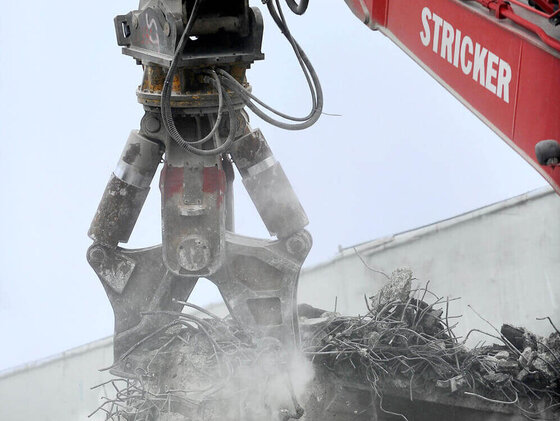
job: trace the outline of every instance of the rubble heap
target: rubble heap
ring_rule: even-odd
[[[412,396],[419,391],[462,399],[478,400],[484,404],[514,407],[528,419],[544,419],[552,413],[555,420],[560,413],[560,334],[557,330],[547,338],[537,336],[522,328],[506,325],[492,333],[473,330],[463,338],[456,338],[452,322],[458,316],[449,316],[449,300],[436,296],[428,288],[412,289],[412,272],[398,269],[391,276],[390,282],[377,294],[366,300],[367,312],[364,316],[350,317],[322,311],[305,305],[301,307],[302,350],[307,360],[287,362],[278,341],[269,338],[259,339],[236,324],[231,318],[222,319],[205,312],[210,318],[201,318],[182,313],[169,314],[181,321],[140,341],[117,365],[127,369],[105,385],[111,385],[115,392],[113,397],[107,398],[96,412],[104,412],[110,420],[181,421],[245,420],[249,421],[301,419],[322,421],[325,417],[313,409],[327,395],[325,378],[365,385],[379,403],[389,390]],[[464,344],[474,331],[490,336],[495,344],[468,349]],[[309,411],[303,416],[303,407]]]
[[[111,372],[120,376],[96,387],[109,386],[114,390],[114,397],[107,398],[91,416],[102,411],[108,420],[145,421],[230,421],[239,420],[250,421],[298,419],[304,413],[295,396],[300,395],[304,386],[312,378],[312,370],[308,361],[301,357],[301,361],[286,361],[281,344],[275,338],[258,338],[244,330],[232,318],[222,319],[217,317],[201,318],[188,314],[176,313],[179,323],[141,341],[111,368]],[[120,372],[114,367],[124,367],[127,372]]]
[[[450,300],[439,297],[426,288],[411,290],[412,273],[407,270],[399,270],[392,273],[391,280],[378,294],[365,301],[369,311],[363,317],[331,317],[307,339],[306,353],[332,369],[339,365],[347,364],[365,371],[365,377],[379,398],[388,387],[410,390],[412,399],[412,390],[433,390],[471,397],[498,404],[516,406],[527,417],[536,418],[548,411],[560,408],[560,334],[557,330],[547,338],[539,337],[522,328],[505,325],[494,334],[474,329],[460,340],[454,334],[450,320],[456,319],[448,314]],[[468,349],[464,344],[474,331],[491,337],[496,344]]]

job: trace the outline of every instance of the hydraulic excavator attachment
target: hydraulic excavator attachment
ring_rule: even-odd
[[[417,1],[395,0],[345,0],[353,13],[371,29],[378,30],[394,42],[525,159],[560,193],[560,171],[554,169],[560,158],[560,121],[556,114],[557,99],[560,94],[560,15],[557,1],[541,0],[527,3],[520,0],[427,0]],[[499,156],[495,162],[499,166]]]
[[[306,54],[292,36],[278,0],[262,0],[269,13],[293,49],[310,88],[313,109],[305,117],[293,117],[272,108],[253,95],[245,73],[255,61],[262,60],[263,20],[259,9],[249,7],[248,0],[141,0],[138,9],[115,18],[116,39],[124,54],[135,59],[144,72],[136,95],[145,112],[138,130],[133,130],[106,188],[88,233],[93,242],[86,257],[101,281],[115,312],[113,373],[127,379],[159,381],[149,367],[161,349],[180,336],[171,330],[192,321],[213,345],[207,322],[182,313],[198,279],[204,277],[217,285],[234,321],[254,337],[265,340],[267,349],[281,350],[282,356],[296,355],[300,344],[296,299],[299,272],[312,245],[306,214],[261,131],[250,128],[245,106],[265,121],[283,129],[300,130],[311,126],[322,114],[323,96],[318,77]],[[556,114],[556,98],[560,96],[560,13],[557,0],[534,0],[527,4],[519,0],[345,0],[362,22],[389,37],[530,163],[560,192],[560,172],[553,170],[560,162],[560,121]],[[130,237],[160,164],[162,245],[132,251],[121,247]],[[234,231],[233,189],[234,166],[273,239],[258,239],[241,236]],[[359,414],[339,390],[332,402],[333,421],[356,415],[370,419],[370,389],[349,396],[365,396]],[[281,409],[281,420],[302,418],[303,414],[290,379],[291,410]],[[304,14],[309,1],[284,0],[294,14]],[[270,363],[285,378],[287,357]],[[152,341],[160,348],[135,352]],[[167,414],[181,412],[168,400]],[[167,344],[159,344],[163,333],[173,336]],[[179,399],[172,403],[180,407],[184,402]]]
[[[132,56],[145,72],[137,96],[145,111],[139,130],[132,131],[106,189],[89,231],[94,243],[88,251],[88,261],[101,280],[115,312],[115,372],[121,375],[135,371],[126,365],[126,356],[144,339],[178,321],[185,302],[200,277],[205,277],[217,285],[233,318],[258,335],[275,337],[289,353],[298,348],[299,340],[296,294],[299,272],[312,244],[311,236],[303,229],[308,223],[307,217],[285,174],[260,131],[251,129],[243,107],[253,99],[245,72],[255,61],[264,59],[261,49],[263,22],[259,9],[249,7],[247,0],[228,0],[220,1],[142,0],[138,9],[115,18],[117,40],[125,55]],[[138,250],[126,250],[119,245],[128,241],[149,191],[152,179],[163,161],[159,185],[162,199],[162,245]],[[266,240],[244,237],[234,233],[233,210],[233,168],[235,164],[247,190],[270,233],[276,239]],[[319,118],[320,110],[314,109],[310,118],[297,119],[299,129]],[[308,63],[307,58],[297,49],[300,63]],[[280,26],[284,25],[283,16],[275,14]]]

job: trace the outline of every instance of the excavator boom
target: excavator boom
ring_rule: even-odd
[[[560,120],[555,106],[560,95],[560,41],[559,12],[553,2],[542,0],[530,6],[517,0],[507,2],[499,0],[424,0],[418,1],[396,0],[346,0],[353,13],[372,29],[382,32],[403,50],[524,158],[560,193],[560,170],[553,170],[558,162],[552,160],[550,165],[541,165],[536,157],[535,148],[540,141],[560,140]],[[495,161],[499,166],[499,156]]]

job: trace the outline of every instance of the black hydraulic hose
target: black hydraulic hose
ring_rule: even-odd
[[[223,92],[220,81],[215,71],[211,70],[209,73],[213,79],[206,79],[207,82],[211,82],[216,88],[219,103],[217,117],[215,122],[210,132],[202,139],[190,142],[184,139],[178,131],[174,122],[171,105],[172,82],[177,70],[181,55],[184,49],[197,17],[199,7],[203,0],[196,0],[191,11],[191,14],[179,42],[165,80],[161,96],[161,110],[163,122],[167,131],[174,141],[181,147],[197,155],[215,155],[225,152],[232,142],[237,130],[237,120],[235,111],[227,94]],[[194,147],[194,145],[200,145],[206,142],[212,138],[219,139],[217,135],[221,121],[223,112],[223,104],[224,98],[228,109],[230,125],[230,133],[224,144],[212,149],[206,150]]]
[[[180,144],[184,141],[191,145],[191,146],[204,144],[211,139],[219,128],[222,118],[223,112],[224,94],[221,82],[217,74],[214,70],[210,70],[211,76],[212,74],[212,79],[206,78],[203,80],[208,83],[212,83],[216,89],[218,96],[218,108],[216,121],[214,123],[212,128],[208,134],[199,140],[193,141],[187,141],[182,138]],[[198,136],[202,136],[199,133]]]
[[[229,131],[228,136],[223,144],[215,148],[206,150],[207,149],[200,149],[192,147],[188,141],[184,145],[180,144],[182,147],[198,155],[204,156],[217,155],[224,153],[230,148],[235,138],[238,131],[238,122],[237,113],[234,108],[231,100],[228,95],[224,91],[224,98],[228,114],[229,114]],[[220,142],[219,131],[214,134],[214,138]]]
[[[265,104],[245,89],[238,81],[221,69],[217,70],[226,86],[242,97],[246,105],[258,116],[267,122],[277,127],[288,130],[300,130],[308,128],[318,120],[322,113],[323,101],[323,93],[319,79],[309,59],[303,50],[292,36],[288,28],[281,9],[279,0],[276,0],[277,11],[274,6],[274,0],[268,0],[267,5],[269,11],[273,19],[292,47],[309,84],[312,97],[313,106],[311,111],[308,116],[302,118],[289,116]],[[250,101],[251,99],[270,111],[285,119],[302,122],[297,124],[281,122],[266,114]]]
[[[231,101],[226,92],[222,89],[220,79],[214,70],[210,71],[212,78],[207,80],[215,86],[218,93],[219,103],[217,120],[209,134],[202,139],[190,142],[184,139],[176,128],[171,109],[172,82],[176,72],[181,55],[185,47],[197,16],[198,10],[203,0],[195,0],[191,13],[176,50],[165,80],[161,97],[161,109],[164,126],[174,141],[183,148],[198,155],[209,155],[221,153],[229,147],[237,130],[237,119]],[[269,106],[251,94],[234,78],[222,69],[217,69],[223,81],[231,90],[239,95],[247,106],[258,116],[274,126],[288,130],[300,130],[308,128],[321,117],[323,105],[323,93],[319,79],[310,61],[303,50],[291,35],[280,4],[280,0],[266,0],[267,6],[273,19],[292,47],[309,86],[312,99],[312,109],[306,117],[292,117]],[[222,107],[224,98],[229,112],[229,126],[230,132],[224,144],[212,149],[203,149],[195,148],[194,145],[200,145],[208,141],[212,136],[219,141],[218,131],[222,113]],[[299,4],[292,0],[286,0],[289,7],[295,14],[303,14],[308,6],[308,0],[302,0]],[[279,121],[268,115],[251,102],[251,99],[270,111],[284,119],[299,122],[295,124]]]
[[[317,104],[317,91],[322,89],[318,77],[314,79],[309,75],[309,68],[314,70],[310,61],[301,47],[296,41],[292,35],[285,18],[280,4],[280,0],[275,0],[282,25],[280,28],[281,32],[286,36],[291,46],[302,69],[309,86],[312,99],[312,103],[316,108]],[[306,56],[307,64],[305,61],[302,56]]]
[[[298,15],[301,15],[305,13],[308,7],[309,0],[301,0],[299,4],[297,3],[293,0],[286,0],[287,5],[288,5],[292,12]]]
[[[195,154],[202,155],[213,155],[222,153],[230,146],[233,140],[234,133],[229,136],[224,144],[212,149],[202,149],[194,147],[196,145],[201,145],[207,142],[213,138],[219,139],[218,135],[223,113],[223,104],[225,103],[228,110],[230,131],[232,127],[236,131],[236,125],[237,119],[230,98],[223,90],[221,82],[216,73],[211,70],[212,78],[207,78],[206,81],[213,84],[216,88],[219,99],[218,112],[217,116],[212,128],[208,134],[200,140],[192,141],[185,140],[178,132],[173,121],[173,126],[167,130],[177,144],[181,147]]]
[[[313,116],[313,110],[305,117],[294,117],[283,113],[277,110],[265,103],[257,97],[253,95],[250,91],[246,89],[232,76],[228,73],[218,68],[218,73],[224,78],[225,78],[224,82],[228,84],[229,88],[233,90],[245,100],[245,103],[251,99],[272,112],[283,118],[294,121],[306,121]],[[314,107],[316,103],[314,89],[311,85],[313,100],[314,98]]]
[[[247,107],[263,120],[277,127],[288,130],[302,130],[307,128],[314,124],[320,116],[321,113],[315,114],[313,118],[302,123],[294,124],[284,123],[276,120],[268,115],[258,108],[255,104],[250,101],[246,101],[245,103]],[[241,96],[243,95],[239,87],[230,82],[229,80],[224,78],[223,81],[225,85]]]
[[[177,136],[182,139],[175,126],[173,119],[171,107],[170,103],[172,90],[172,82],[176,73],[178,65],[180,60],[180,56],[185,48],[189,35],[193,28],[201,1],[202,0],[195,0],[191,13],[178,45],[176,49],[165,80],[164,83],[161,96],[161,112],[164,125],[171,136],[175,139]]]
[[[276,0],[276,10],[274,7],[273,0],[268,0],[267,5],[268,9],[271,16],[292,47],[303,71],[308,79],[308,71],[314,85],[310,88],[314,106],[308,121],[300,125],[289,125],[289,127],[284,123],[276,124],[268,119],[265,120],[279,127],[291,130],[298,130],[307,128],[316,122],[321,115],[323,106],[323,94],[320,81],[311,62],[299,44],[294,39],[289,29],[281,8],[280,0]]]
[[[221,75],[226,77],[241,88],[242,96],[250,98],[265,108],[277,115],[285,119],[293,121],[306,121],[312,118],[318,103],[316,90],[321,90],[320,82],[317,77],[315,80],[311,77],[304,61],[302,57],[303,51],[292,36],[290,32],[279,4],[278,0],[277,1],[277,6],[279,9],[280,17],[273,8],[269,10],[275,22],[290,43],[296,55],[299,64],[302,69],[308,84],[312,98],[312,108],[308,115],[304,117],[294,117],[286,114],[275,109],[262,101],[247,90],[230,75],[225,72],[220,72]],[[312,67],[310,61],[308,61],[309,66]],[[322,107],[322,100],[321,102],[321,109]]]

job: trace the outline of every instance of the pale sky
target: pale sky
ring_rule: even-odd
[[[138,7],[136,1],[46,2],[31,0],[24,2],[5,2],[0,20],[0,90],[3,100],[0,106],[0,166],[2,170],[0,228],[3,237],[0,256],[0,327],[3,345],[0,351],[0,370],[48,356],[112,334],[113,313],[98,278],[84,259],[90,241],[85,234],[130,130],[137,128],[143,111],[134,94],[142,73],[131,58],[122,56],[114,38],[113,17]],[[510,148],[385,37],[363,26],[350,12],[343,0],[312,0],[308,13],[302,17],[288,16],[294,34],[315,65],[325,92],[325,111],[342,117],[323,116],[315,126],[304,132],[286,132],[253,119],[253,127],[260,127],[291,181],[309,217],[314,246],[306,264],[311,265],[334,257],[339,245],[345,247],[444,219],[546,185],[545,181]],[[249,75],[255,94],[275,106],[291,113],[307,114],[310,100],[293,53],[263,10],[267,22],[263,49],[268,59],[255,64]],[[159,192],[155,183],[128,247],[150,246],[160,242]],[[266,231],[239,181],[236,192],[237,232],[266,238]],[[194,301],[204,305],[219,298],[215,289],[205,285],[195,291]]]

